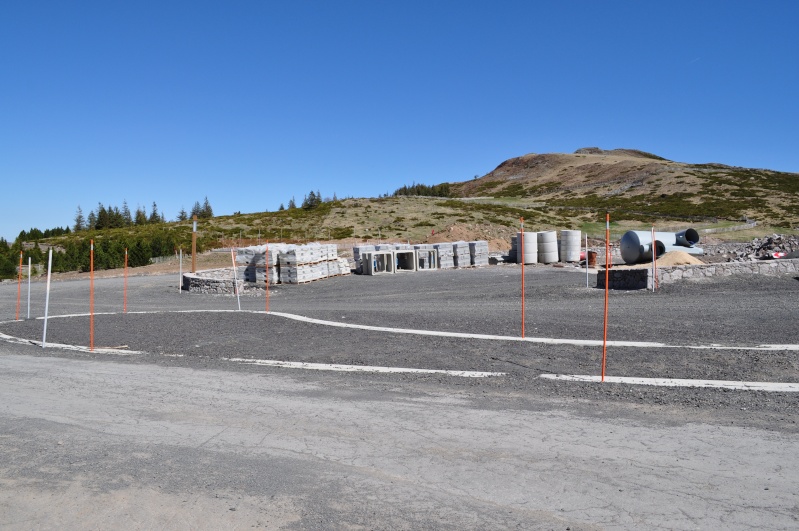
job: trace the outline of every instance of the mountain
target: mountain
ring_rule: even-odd
[[[644,216],[708,220],[718,219],[731,220],[750,218],[766,225],[790,227],[799,224],[799,174],[760,169],[743,168],[714,163],[692,164],[671,161],[656,155],[632,149],[603,150],[599,148],[582,148],[571,154],[529,154],[504,161],[493,171],[480,178],[450,185],[452,196],[465,198],[486,197],[536,200],[542,208],[587,209],[613,212],[616,219]]]

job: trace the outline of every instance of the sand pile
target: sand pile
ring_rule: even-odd
[[[682,251],[670,251],[655,260],[658,267],[676,266],[683,265],[700,265],[706,263],[697,257]]]

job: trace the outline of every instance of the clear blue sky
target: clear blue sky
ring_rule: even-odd
[[[586,146],[637,148],[683,162],[713,162],[798,172],[799,164],[799,1],[700,1],[644,2],[624,1],[393,1],[220,1],[31,1],[4,1],[0,7],[0,235],[12,241],[22,229],[72,225],[78,204],[86,214],[98,204],[148,208],[154,200],[169,220],[207,195],[216,214],[272,210],[315,189],[325,196],[376,196],[414,181],[429,184],[464,180],[486,173],[508,158],[528,153],[567,152]]]

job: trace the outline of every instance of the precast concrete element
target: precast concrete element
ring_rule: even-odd
[[[537,234],[538,256],[538,262],[545,264],[554,263],[558,261],[558,254],[557,235],[555,231],[544,231]]]
[[[452,247],[454,255],[454,264],[456,268],[463,268],[471,266],[471,260],[468,242],[463,241],[452,242]]]
[[[518,234],[511,237],[511,246],[510,250],[508,254],[508,258],[509,262],[514,263],[518,263]],[[537,250],[536,253],[537,255]]]
[[[298,245],[279,243],[272,243],[268,245],[253,246],[237,249],[236,262],[245,264],[244,275],[244,281],[255,283],[264,283],[268,264],[270,284],[284,283],[297,284],[350,273],[349,263],[340,263],[336,244],[326,244],[314,243],[303,245]]]
[[[539,262],[538,253],[538,233],[533,231],[529,232],[525,231],[522,238],[522,232],[517,232],[517,242],[516,263],[535,264]]]
[[[622,259],[628,264],[652,260],[653,249],[658,257],[667,252],[677,250],[700,256],[704,254],[703,249],[695,246],[700,240],[698,232],[694,229],[690,228],[676,233],[666,232],[655,232],[653,241],[651,231],[627,231],[622,238],[620,244]]]
[[[559,245],[560,256],[559,257],[561,262],[579,262],[582,244],[581,239],[582,235],[580,230],[561,230]]]
[[[433,244],[433,248],[437,250],[438,254],[438,260],[439,268],[444,269],[451,269],[456,267],[454,245],[451,243],[439,243]]]
[[[355,267],[357,275],[362,273],[362,267],[361,256],[364,252],[375,251],[375,245],[360,245],[353,247],[353,258],[355,262]]]
[[[435,270],[439,269],[438,250],[433,247],[433,244],[419,244],[414,246],[416,257],[417,271],[422,271]]]
[[[470,261],[471,265],[478,267],[489,265],[489,249],[487,241],[470,241],[469,243]]]
[[[395,251],[391,250],[384,250],[380,251],[376,250],[363,253],[361,257],[362,263],[362,274],[367,275],[391,274],[395,273]]]
[[[394,251],[394,261],[397,272],[404,271],[416,271],[416,252],[411,249],[398,249]]]

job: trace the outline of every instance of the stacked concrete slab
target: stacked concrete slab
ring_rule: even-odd
[[[268,263],[269,283],[298,284],[351,273],[347,261],[341,262],[338,256],[337,246],[333,244],[322,244],[316,243],[304,245],[294,245],[277,243],[266,246],[255,246],[239,249],[237,253],[237,262],[246,264],[244,275],[245,280],[251,282],[264,282]]]
[[[438,251],[438,264],[440,269],[448,269],[455,268],[455,257],[453,244],[449,243],[439,243],[437,244],[433,244],[433,248]]]
[[[279,253],[285,251],[288,246],[285,244],[278,243],[276,244],[270,244],[267,249],[267,245],[253,246],[237,249],[236,263],[246,264],[243,277],[245,281],[250,282],[261,283],[265,282],[267,268],[269,272],[269,280],[270,284],[274,284],[279,283],[279,272],[278,257]]]
[[[485,266],[489,265],[489,249],[487,241],[468,241],[471,265],[476,266]]]
[[[455,267],[460,268],[471,267],[471,257],[468,242],[462,241],[452,242],[452,245],[454,256]]]

